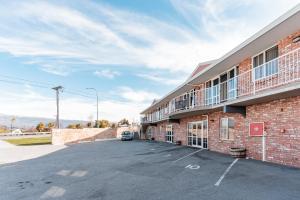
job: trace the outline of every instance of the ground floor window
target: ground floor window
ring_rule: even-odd
[[[174,142],[174,138],[173,133],[174,135],[173,130],[173,126],[171,125],[167,125],[166,128],[166,134],[165,138],[166,136],[165,140],[168,142],[173,143]]]
[[[233,139],[233,132],[234,120],[231,118],[221,118],[220,121],[220,139],[223,140],[228,140]]]

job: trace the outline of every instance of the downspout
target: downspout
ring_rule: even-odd
[[[201,115],[206,117],[207,125],[206,133],[207,137],[207,149],[209,149],[208,146],[208,134],[209,124],[208,115]]]

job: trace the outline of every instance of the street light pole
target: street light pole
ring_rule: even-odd
[[[98,129],[99,125],[98,126],[99,118],[99,100],[98,91],[94,88],[85,88],[88,90],[94,90],[96,94],[97,105],[96,103],[97,107],[97,117],[96,126]]]
[[[57,108],[56,123],[56,128],[58,128],[59,130],[60,126],[59,113],[59,93],[63,88],[62,86],[58,86],[53,88],[52,89],[56,91],[56,100]]]

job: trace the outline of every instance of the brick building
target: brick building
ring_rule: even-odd
[[[248,39],[219,59],[209,62],[199,64],[187,81],[150,106],[142,112],[142,130],[146,137],[161,141],[173,143],[180,141],[184,145],[203,148],[228,154],[231,147],[243,147],[247,149],[247,157],[287,165],[300,167],[300,4]]]

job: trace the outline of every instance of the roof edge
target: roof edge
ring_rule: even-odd
[[[175,92],[191,82],[218,64],[222,62],[248,45],[253,42],[258,38],[262,36],[268,32],[294,15],[298,12],[300,11],[300,3],[295,6],[280,16],[260,30],[240,44],[228,52],[220,58],[216,60],[212,60],[216,62],[214,62],[210,65],[208,66],[197,74],[191,77],[183,83],[167,94],[158,100],[155,104],[151,105],[140,113],[140,114],[144,114],[150,109],[157,105],[166,98]],[[197,66],[199,66],[200,62]]]

